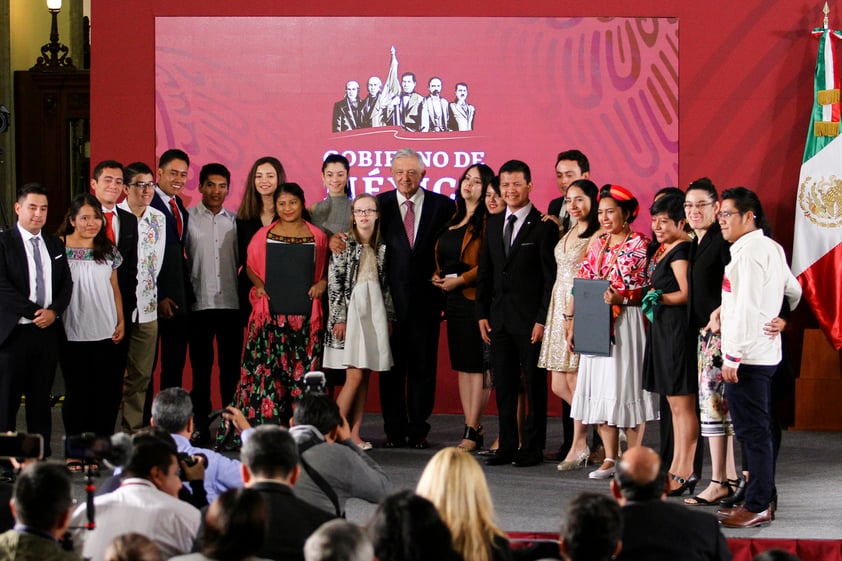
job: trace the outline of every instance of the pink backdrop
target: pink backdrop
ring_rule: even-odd
[[[172,146],[185,149],[193,160],[186,198],[195,197],[198,170],[203,163],[218,161],[231,167],[233,190],[227,206],[236,209],[251,162],[265,154],[280,157],[289,179],[303,185],[310,204],[323,197],[319,165],[328,151],[344,153],[351,161],[354,192],[392,190],[388,171],[391,153],[407,145],[421,152],[428,164],[427,188],[452,196],[457,179],[467,165],[481,160],[496,168],[513,157],[531,165],[536,187],[533,198],[541,209],[555,196],[554,158],[561,149],[581,147],[590,158],[596,183],[622,183],[636,192],[645,208],[657,188],[678,183],[678,21],[674,18],[275,18],[157,17],[156,22],[156,110],[157,154]],[[394,127],[331,132],[332,105],[344,97],[346,81],[357,80],[364,98],[369,75],[386,79],[392,44],[396,47],[399,73],[415,72],[418,93],[426,97],[429,77],[436,75],[443,80],[442,96],[452,101],[455,82],[468,83],[468,102],[477,107],[473,131],[417,134]]]

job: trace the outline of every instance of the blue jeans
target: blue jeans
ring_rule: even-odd
[[[778,366],[752,365],[742,364],[738,370],[738,384],[725,384],[725,396],[730,410],[737,439],[743,446],[751,470],[746,491],[745,509],[757,513],[767,509],[774,495],[774,482],[775,472],[773,448],[770,426],[771,416],[771,380]]]

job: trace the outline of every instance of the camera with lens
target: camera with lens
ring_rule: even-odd
[[[313,371],[306,373],[304,377],[305,393],[312,394],[324,394],[326,389],[326,377],[323,371]]]
[[[43,456],[43,436],[39,434],[11,433],[0,434],[0,459],[14,459],[21,460],[34,458],[40,460]]]
[[[79,435],[69,436],[65,437],[65,454],[68,459],[76,459],[85,461],[102,460],[106,460],[110,459],[112,448],[112,442],[111,437],[99,437],[92,433],[83,433]]]

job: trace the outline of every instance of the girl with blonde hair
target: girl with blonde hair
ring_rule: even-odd
[[[483,470],[473,457],[455,447],[449,447],[438,452],[426,465],[416,489],[416,493],[428,499],[435,505],[444,521],[451,530],[454,548],[468,561],[507,561],[513,558],[505,533],[497,526],[491,497]]]

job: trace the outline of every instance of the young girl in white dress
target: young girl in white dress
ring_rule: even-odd
[[[389,340],[391,324],[395,319],[395,313],[386,278],[385,245],[379,238],[379,207],[376,197],[361,193],[353,202],[350,229],[344,251],[331,257],[328,274],[329,313],[323,364],[327,368],[346,369],[346,381],[336,400],[342,414],[348,421],[354,442],[364,449],[370,449],[372,444],[362,441],[359,435],[371,371],[389,371],[393,364]]]

